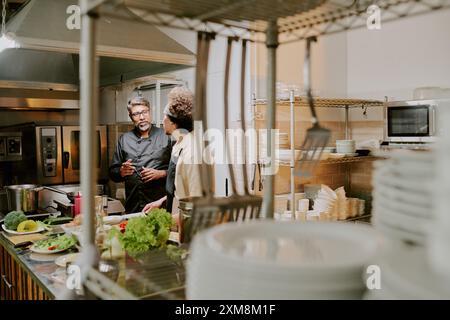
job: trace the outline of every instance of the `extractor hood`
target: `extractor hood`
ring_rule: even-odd
[[[73,21],[75,12],[67,9],[78,5],[78,0],[30,0],[24,6],[7,24],[7,31],[20,45],[20,49],[8,49],[0,53],[0,107],[13,108],[63,108],[67,109],[78,108],[79,62],[80,30],[67,28],[67,21]],[[99,56],[100,86],[115,85],[134,79],[173,71],[194,66],[195,55],[176,41],[155,27],[139,21],[130,21],[100,17],[98,24],[98,41],[97,52]]]

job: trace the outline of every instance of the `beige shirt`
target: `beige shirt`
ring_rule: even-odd
[[[181,135],[177,129],[174,137],[178,142],[173,146],[173,149],[179,157],[176,167],[175,180],[175,197],[178,199],[182,199],[188,197],[202,196],[202,192],[200,176],[200,170],[199,165],[195,164],[194,138],[193,132],[183,135]]]

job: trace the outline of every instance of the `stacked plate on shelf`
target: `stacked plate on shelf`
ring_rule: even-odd
[[[388,154],[390,159],[375,162],[375,169],[373,179],[373,221],[376,228],[389,238],[410,242],[421,245],[425,245],[427,233],[433,219],[432,197],[434,173],[434,154],[430,152],[403,150],[399,150]]]
[[[378,249],[378,240],[374,231],[371,227],[356,224],[328,223],[278,223],[274,221],[254,221],[247,223],[230,223],[214,227],[197,235],[191,246],[191,253],[187,265],[186,293],[188,299],[360,299],[366,289],[362,276],[364,266],[370,262]]]
[[[380,287],[369,290],[365,293],[364,298],[370,300],[405,300],[450,299],[450,288],[447,283],[443,281],[442,277],[437,274],[432,270],[427,262],[427,257],[426,248],[415,246],[408,246],[402,245],[381,256],[377,264],[380,268]]]

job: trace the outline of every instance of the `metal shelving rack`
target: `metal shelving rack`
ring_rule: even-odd
[[[307,97],[299,96],[294,96],[294,91],[290,91],[290,99],[278,99],[276,103],[276,107],[283,106],[290,107],[290,111],[291,153],[291,158],[290,162],[283,162],[279,161],[277,165],[290,167],[290,187],[291,199],[295,199],[295,171],[297,161],[295,159],[295,108],[301,107],[305,108],[309,108]],[[327,98],[315,97],[314,100],[316,108],[341,108],[345,109],[345,139],[349,139],[349,109],[354,108],[360,108],[364,109],[370,107],[384,107],[383,101],[360,99],[336,98]],[[348,157],[340,159],[330,159],[320,161],[320,164],[329,164],[352,163],[367,160],[373,160],[378,159],[375,157]],[[267,101],[264,99],[255,99],[253,103],[255,107],[263,105],[263,106],[267,105]],[[295,201],[291,201],[291,208],[295,213],[296,207]],[[255,118],[261,118],[261,115],[255,114]],[[347,182],[349,179],[347,176]]]
[[[96,124],[98,80],[98,62],[96,58],[96,37],[97,21],[99,17],[113,17],[186,30],[212,32],[220,36],[232,36],[265,43],[268,50],[267,83],[268,98],[267,103],[270,111],[267,118],[267,129],[275,128],[275,111],[276,53],[278,44],[301,40],[314,35],[324,35],[362,26],[367,18],[365,11],[369,2],[365,0],[307,0],[303,1],[293,0],[218,0],[214,1],[204,0],[80,0],[82,21],[80,59],[80,111],[81,143],[83,151],[81,155],[81,187],[84,195],[83,204],[86,214],[83,220],[86,236],[86,242],[82,255],[84,260],[81,272],[85,277],[91,267],[96,265],[98,258],[95,247],[94,195],[95,191],[95,142],[92,138]],[[449,7],[450,0],[381,0],[376,2],[381,9],[381,17],[391,14],[390,20]],[[268,176],[265,180],[265,195],[262,210],[263,216],[273,218],[273,176]]]
[[[359,99],[337,98],[328,98],[314,97],[315,108],[340,108],[345,109],[345,138],[348,139],[349,137],[349,109],[355,108],[359,108],[364,109],[370,107],[383,107],[386,105],[381,101],[375,100]],[[290,99],[281,99],[277,100],[276,105],[278,106],[282,106],[301,107],[308,108],[309,106],[307,101],[307,97],[300,96],[296,96],[292,102]],[[263,99],[258,99],[253,102],[255,106],[267,104],[267,100]],[[291,122],[291,127],[293,124]]]
[[[222,36],[234,36],[256,42],[267,42],[265,36],[270,28],[271,20],[277,20],[277,30],[283,37],[279,43],[287,43],[302,40],[308,37],[335,33],[357,28],[366,27],[368,17],[373,13],[367,10],[369,6],[376,5],[380,10],[380,18],[383,23],[405,17],[417,15],[436,10],[450,7],[450,0],[306,0],[302,1],[290,0],[279,1],[265,0],[217,0],[213,1],[205,0],[156,0],[152,1],[140,0],[93,0],[91,8],[97,8],[103,16],[117,17],[134,21],[139,20],[154,25],[194,31],[210,31]],[[254,37],[259,34],[264,37]]]

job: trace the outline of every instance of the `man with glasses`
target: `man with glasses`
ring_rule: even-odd
[[[125,182],[125,187],[126,199],[125,208],[127,213],[140,212],[148,202],[152,202],[159,199],[165,195],[165,186],[167,171],[171,154],[171,142],[170,137],[165,134],[164,130],[151,125],[150,102],[144,98],[139,96],[129,101],[127,108],[131,119],[134,125],[134,129],[120,136],[116,148],[111,165],[109,169],[109,176],[115,182]]]

